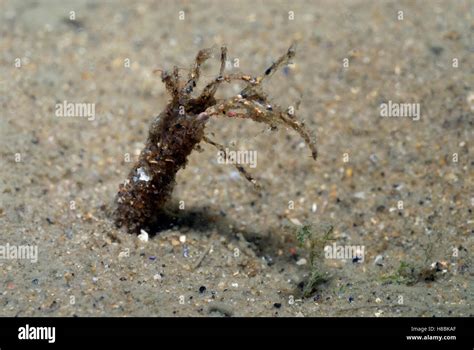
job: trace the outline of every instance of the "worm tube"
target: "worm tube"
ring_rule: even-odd
[[[163,111],[152,121],[145,146],[140,155],[138,161],[131,170],[126,181],[119,186],[114,214],[117,227],[125,226],[131,232],[136,232],[153,224],[158,214],[169,200],[175,184],[176,173],[186,165],[187,158],[201,141],[205,142],[221,150],[223,146],[205,136],[205,127],[210,118],[216,116],[251,119],[257,122],[269,125],[275,129],[280,126],[292,128],[303,138],[310,149],[314,160],[317,156],[317,152],[315,139],[295,117],[279,107],[270,103],[261,86],[262,82],[270,78],[278,68],[287,63],[296,53],[293,45],[288,51],[270,66],[261,77],[238,74],[228,75],[224,74],[227,51],[225,47],[221,48],[221,63],[219,75],[212,81],[206,85],[199,96],[193,98],[192,94],[200,75],[201,66],[211,55],[211,49],[200,50],[186,80],[181,80],[177,66],[171,73],[162,72],[162,80],[171,96],[171,100]],[[214,96],[220,84],[236,80],[243,82],[247,85],[237,96],[222,100],[216,100]],[[242,166],[236,165],[238,171],[248,180],[257,186],[256,182]]]

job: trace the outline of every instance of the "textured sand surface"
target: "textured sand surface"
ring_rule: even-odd
[[[43,316],[201,316],[231,314],[237,316],[464,316],[473,315],[474,173],[473,169],[474,111],[474,1],[195,1],[189,2],[167,1],[103,1],[0,1],[0,246],[30,245],[38,248],[38,261],[0,258],[0,316]],[[316,163],[293,130],[270,131],[249,121],[216,118],[209,123],[208,133],[221,143],[237,149],[257,150],[258,165],[249,171],[265,186],[260,196],[230,165],[218,164],[216,150],[207,145],[192,154],[187,167],[179,173],[173,198],[186,204],[180,223],[163,230],[146,242],[115,228],[109,214],[119,183],[125,179],[132,164],[125,162],[126,153],[133,159],[143,147],[150,120],[163,109],[169,97],[155,69],[188,68],[200,48],[227,45],[230,62],[240,64],[229,71],[260,74],[296,40],[298,44],[294,65],[275,75],[265,89],[281,107],[300,103],[297,114],[318,137],[319,157]],[[307,252],[296,244],[294,220],[313,223],[317,231],[324,224],[332,224],[337,245],[364,245],[364,261],[325,259],[322,263],[332,277],[309,298],[301,299],[301,282],[306,280],[309,272]],[[423,270],[438,262],[433,281],[422,279],[413,285],[385,278],[395,274],[402,261]],[[387,102],[420,104],[420,118],[381,118],[380,105]],[[55,116],[56,104],[66,102],[95,104],[95,118]],[[218,57],[204,66],[203,82],[212,79],[219,68]],[[218,92],[220,97],[231,96],[241,90],[230,84]],[[378,255],[384,256],[380,266],[373,263]],[[205,253],[199,268],[193,268]]]

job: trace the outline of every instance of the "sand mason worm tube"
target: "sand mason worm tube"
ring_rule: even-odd
[[[278,68],[288,63],[295,54],[294,45],[288,51],[270,66],[261,77],[256,77],[240,74],[225,75],[225,67],[227,52],[226,47],[222,47],[220,56],[221,62],[219,74],[216,78],[206,85],[199,96],[193,97],[192,93],[200,76],[202,64],[211,57],[212,49],[206,49],[199,51],[186,80],[180,79],[179,70],[176,66],[172,72],[162,72],[162,80],[171,96],[171,100],[163,111],[152,121],[144,149],[140,153],[138,161],[131,170],[126,181],[119,186],[114,214],[117,227],[125,226],[131,233],[153,225],[159,212],[171,198],[177,172],[185,167],[188,157],[201,141],[208,143],[222,151],[225,148],[205,135],[205,124],[213,117],[245,118],[269,125],[274,129],[281,125],[294,129],[305,141],[312,153],[312,157],[316,160],[317,154],[315,139],[307,131],[302,122],[279,107],[270,103],[261,86],[262,82],[271,77]],[[214,96],[221,83],[239,81],[246,83],[245,88],[236,96],[218,101]],[[236,165],[239,172],[248,180],[258,187],[256,180],[240,165]]]

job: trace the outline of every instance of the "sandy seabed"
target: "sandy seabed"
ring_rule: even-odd
[[[0,316],[365,316],[473,316],[474,164],[472,153],[474,110],[474,1],[139,1],[4,1],[0,2],[0,269]],[[151,118],[163,110],[169,97],[156,70],[190,66],[199,48],[227,46],[231,72],[260,74],[296,40],[298,44],[294,64],[275,75],[265,89],[278,105],[289,106],[301,101],[296,113],[318,137],[319,159],[315,162],[297,134],[284,128],[274,132],[250,121],[216,118],[209,123],[207,132],[229,148],[257,151],[257,167],[248,169],[265,187],[259,195],[229,164],[219,163],[216,150],[205,144],[190,156],[187,167],[179,172],[173,198],[185,206],[180,220],[143,240],[115,228],[110,213],[119,184],[126,179],[131,163],[143,147]],[[322,259],[320,268],[331,276],[306,299],[300,293],[310,273],[308,253],[295,239],[300,223],[312,223],[314,231],[331,224],[336,245],[364,247],[364,259]],[[57,116],[57,105],[81,102],[94,109],[94,116],[71,112],[76,117]],[[204,66],[202,81],[214,78],[219,66],[218,57]],[[239,91],[238,84],[227,84],[219,96],[231,96]],[[409,117],[395,117],[395,108],[410,108]]]

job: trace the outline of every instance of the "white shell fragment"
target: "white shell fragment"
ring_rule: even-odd
[[[140,232],[139,236],[138,234],[138,239],[143,242],[148,242],[149,238],[149,236],[147,232],[145,230],[141,229]]]
[[[150,181],[150,177],[148,175],[142,167],[141,167],[137,169],[137,173],[138,177],[137,180],[140,181],[146,181],[144,182]]]
[[[296,218],[289,218],[290,221],[295,225],[299,226],[303,226],[303,224]]]

